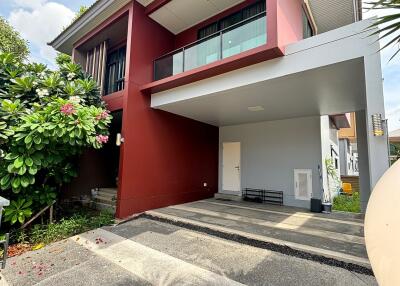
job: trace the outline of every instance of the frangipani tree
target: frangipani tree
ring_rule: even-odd
[[[40,64],[24,64],[12,55],[2,53],[0,57],[0,185],[3,196],[11,200],[10,206],[5,210],[5,220],[13,224],[18,221],[22,223],[36,211],[52,202],[56,198],[60,187],[77,175],[75,161],[85,148],[90,148],[100,149],[108,140],[108,128],[111,118],[102,101],[95,81],[83,73],[80,66],[64,59],[58,71],[52,71]]]

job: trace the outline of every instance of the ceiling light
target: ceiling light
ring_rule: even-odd
[[[248,107],[248,110],[252,112],[264,111],[265,109],[261,106],[251,106],[253,107]]]

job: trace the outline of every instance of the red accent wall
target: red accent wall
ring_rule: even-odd
[[[155,110],[150,107],[150,97],[140,91],[140,86],[153,80],[153,60],[174,48],[174,36],[148,17],[145,12],[145,8],[135,2],[130,9],[128,36],[126,83],[123,110],[123,117],[122,130],[125,141],[121,150],[119,185],[119,198],[117,208],[117,217],[121,218],[147,210],[190,201],[210,197],[217,191],[218,181],[218,128],[159,110]],[[208,184],[207,188],[202,187],[204,182]]]
[[[283,48],[289,44],[299,41],[303,39],[303,22],[302,13],[303,9],[302,4],[303,0],[278,0],[277,3],[277,28],[278,42],[278,46]]]

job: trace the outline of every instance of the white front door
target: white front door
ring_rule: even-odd
[[[222,171],[222,190],[224,193],[240,195],[241,191],[240,160],[241,155],[240,142],[224,142],[223,145],[223,154],[222,158],[223,162]]]

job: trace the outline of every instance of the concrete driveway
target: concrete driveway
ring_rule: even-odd
[[[40,250],[27,253],[19,257],[9,259],[6,269],[2,271],[3,278],[1,282],[5,285],[4,277],[9,285],[85,285],[208,285],[311,285],[377,285],[373,276],[352,272],[343,268],[336,267],[228,240],[147,218],[142,217],[116,226],[99,229],[50,245]]]

